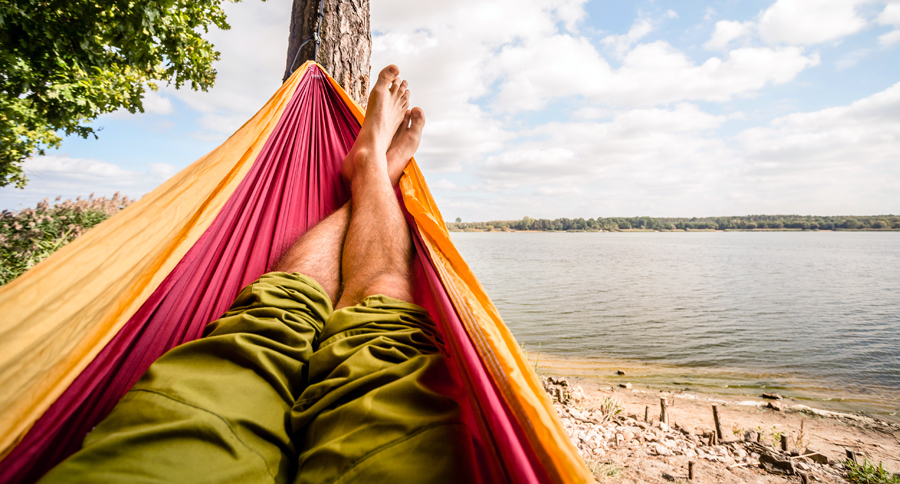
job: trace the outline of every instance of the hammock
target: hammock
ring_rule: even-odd
[[[56,464],[79,449],[84,436],[105,417],[154,360],[173,347],[200,337],[206,324],[224,313],[240,289],[266,272],[298,237],[350,198],[340,175],[340,165],[358,133],[364,114],[332,78],[311,61],[297,70],[254,117],[221,145],[136,202],[82,236],[0,290],[0,483],[32,483]],[[540,382],[479,282],[457,251],[414,159],[404,173],[399,190],[416,247],[417,303],[427,309],[443,334],[452,374],[465,393],[464,415],[479,452],[477,465],[484,482],[585,482],[593,480],[566,434]]]

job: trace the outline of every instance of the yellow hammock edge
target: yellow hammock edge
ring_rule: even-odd
[[[441,275],[442,282],[454,286],[447,290],[456,309],[467,308],[469,318],[462,314],[460,316],[482,360],[486,362],[489,373],[500,389],[504,398],[524,425],[532,424],[529,429],[544,448],[554,450],[543,456],[552,462],[544,462],[551,476],[555,470],[558,482],[572,483],[593,482],[594,478],[568,437],[539,379],[485,291],[451,241],[448,231],[416,161],[412,159],[399,183],[405,206],[416,222],[416,227],[429,251],[430,258]],[[329,80],[361,124],[364,118],[362,109],[329,75]]]
[[[303,66],[285,83],[254,116],[220,146],[190,165],[147,195],[61,249],[0,290],[0,385],[0,459],[8,454],[29,429],[123,327],[207,229],[248,172],[289,102],[307,66]]]

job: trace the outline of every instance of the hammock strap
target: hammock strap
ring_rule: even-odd
[[[289,67],[286,71],[283,78],[283,82],[287,81],[289,77],[293,74],[296,63],[303,48],[311,41],[315,41],[313,60],[317,62],[318,56],[318,52],[321,42],[320,32],[324,15],[324,0],[319,0],[317,18],[317,24],[316,31],[301,43],[296,52]]]

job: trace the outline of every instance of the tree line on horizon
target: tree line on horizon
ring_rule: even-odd
[[[526,216],[519,220],[476,222],[463,222],[459,217],[455,221],[447,224],[449,230],[522,231],[602,231],[645,230],[687,231],[692,230],[781,230],[788,229],[811,230],[831,230],[900,229],[900,216],[892,215],[857,216],[813,216],[791,215],[750,215],[746,216],[711,217],[617,217],[577,218],[537,219]]]

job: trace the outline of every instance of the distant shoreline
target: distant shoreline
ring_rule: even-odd
[[[804,215],[760,215],[705,217],[619,217],[536,219],[526,216],[519,220],[494,220],[482,222],[464,222],[460,217],[451,223],[446,223],[447,228],[452,231],[465,231],[471,229],[475,231],[553,231],[560,232],[583,231],[610,232],[633,231],[756,231],[825,230],[829,231],[852,230],[900,230],[900,216],[891,214],[870,215],[834,216]]]

